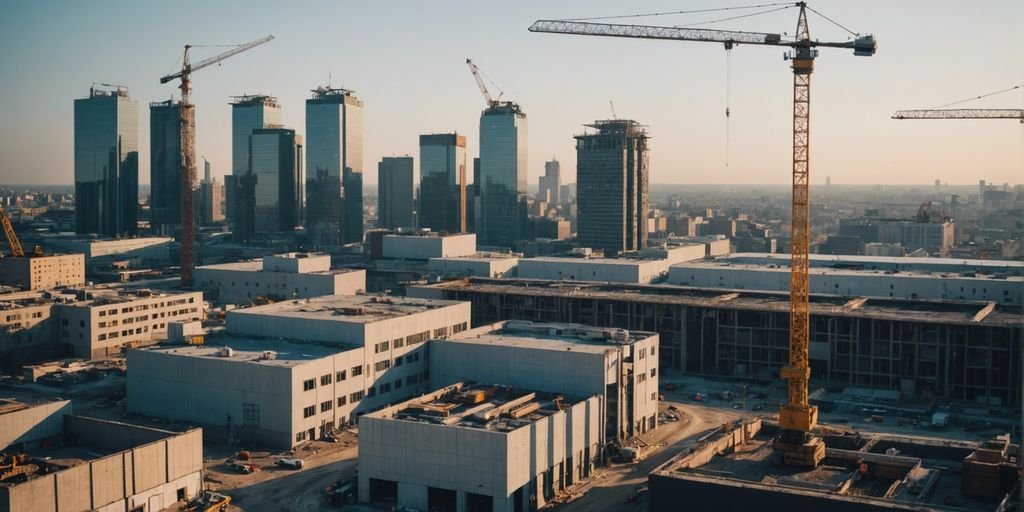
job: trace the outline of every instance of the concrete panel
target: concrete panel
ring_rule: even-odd
[[[63,400],[36,405],[0,415],[0,449],[4,449],[15,443],[30,442],[63,434],[63,418],[65,414],[71,414],[72,410],[71,401]]]
[[[91,489],[90,464],[81,464],[55,474],[57,491],[57,509],[61,512],[74,512],[91,510]]]
[[[198,471],[202,470],[202,429],[195,429],[184,434],[167,440],[168,465],[168,480],[174,480]]]
[[[167,481],[166,468],[166,442],[158,442],[136,448],[132,452],[134,463],[134,489],[143,490],[158,486]]]
[[[54,492],[56,475],[46,475],[16,486],[0,489],[0,510],[7,512],[51,512],[57,510],[56,496]],[[7,503],[3,503],[3,492],[7,492]],[[7,508],[3,508],[5,504]]]
[[[92,507],[97,508],[119,500],[123,500],[126,496],[124,484],[125,479],[124,462],[124,453],[120,453],[94,461],[91,464]]]
[[[81,442],[110,450],[123,451],[133,447],[173,436],[173,432],[122,423],[79,416],[68,416],[66,420],[66,426]]]

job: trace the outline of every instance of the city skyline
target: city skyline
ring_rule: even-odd
[[[454,131],[473,134],[484,104],[463,62],[468,55],[534,118],[527,181],[533,183],[551,154],[564,163],[564,182],[576,181],[572,139],[589,119],[611,118],[610,99],[621,117],[643,119],[658,134],[650,168],[653,183],[737,184],[744,183],[785,184],[789,176],[789,69],[770,49],[741,46],[732,52],[729,153],[725,149],[725,52],[716,45],[685,45],[661,41],[617,41],[529,33],[526,29],[534,19],[611,15],[709,6],[708,2],[651,2],[627,7],[607,1],[553,5],[529,1],[514,12],[495,18],[492,7],[476,6],[455,10],[460,34],[439,36],[430,7],[411,3],[400,9],[358,4],[344,10],[322,3],[323,15],[299,24],[295,13],[269,14],[272,9],[193,5],[187,18],[174,7],[119,3],[103,6],[33,4],[2,8],[10,25],[2,37],[9,46],[35,49],[7,55],[9,68],[22,70],[0,78],[8,91],[18,91],[19,101],[6,104],[11,121],[4,129],[0,150],[9,157],[0,172],[6,182],[22,184],[69,184],[72,174],[71,100],[85,96],[92,81],[121,83],[143,104],[168,99],[177,90],[156,80],[174,67],[185,43],[240,43],[271,32],[278,38],[269,45],[196,75],[197,153],[211,160],[215,177],[230,173],[230,96],[249,92],[279,96],[286,126],[305,127],[303,105],[309,89],[325,82],[355,89],[369,107],[366,117],[366,162],[378,162],[382,156],[416,153],[419,133]],[[814,5],[853,29],[877,35],[879,54],[868,62],[836,51],[823,51],[815,78],[813,125],[816,145],[811,167],[812,182],[905,184],[928,183],[938,176],[952,184],[971,183],[978,174],[998,183],[1016,181],[1024,165],[1024,151],[1018,123],[986,121],[915,123],[888,119],[896,109],[936,106],[1024,82],[1021,66],[1005,65],[1023,50],[1024,5],[1009,1],[988,3],[985,10],[968,9],[954,2],[906,2],[852,7],[825,0]],[[721,23],[723,29],[792,31],[792,9],[764,16]],[[149,183],[148,112],[140,112],[140,182]],[[969,104],[980,107],[1018,107],[1024,95],[1014,92]],[[811,18],[812,36],[844,40],[843,32],[819,17]],[[89,20],[115,15],[127,25],[115,36]],[[707,20],[699,17],[654,17],[635,20],[640,23],[671,25]],[[346,45],[373,41],[372,52],[343,52]],[[196,48],[194,60],[215,54],[216,48]],[[395,73],[427,78],[421,81],[392,80]],[[479,141],[470,136],[467,154],[478,155]],[[90,52],[63,52],[71,44],[92,48]],[[926,12],[931,23],[906,24]],[[960,37],[950,37],[948,27],[954,24]],[[132,53],[118,49],[131,40]],[[323,30],[334,23],[345,30]],[[121,50],[120,59],[105,56]],[[371,172],[365,185],[376,183]]]

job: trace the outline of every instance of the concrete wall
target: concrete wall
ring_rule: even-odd
[[[544,258],[529,258],[520,260],[518,268],[518,277],[528,279],[565,280],[646,284],[659,277],[668,270],[669,263],[665,260],[622,259]]]
[[[5,413],[0,413],[0,451],[16,443],[29,443],[47,438],[60,436],[63,432],[64,415],[72,413],[72,404],[70,400],[59,400],[57,401],[29,406],[23,409]]]
[[[591,397],[566,409],[508,433],[476,429],[410,422],[390,419],[396,408],[382,410],[363,418],[360,424],[359,501],[370,501],[370,478],[398,482],[398,505],[428,511],[427,495],[429,487],[456,491],[460,511],[467,493],[491,496],[494,501],[494,511],[512,511],[512,493],[527,485],[523,500],[536,493],[539,507],[545,504],[543,493],[539,491],[543,473],[550,468],[555,468],[554,485],[558,488],[558,472],[567,469],[566,457],[573,456],[573,466],[578,467],[586,451],[592,464],[597,458],[602,421],[599,413],[601,398]],[[589,476],[591,467],[586,467],[584,473]]]
[[[52,255],[37,257],[7,257],[0,259],[0,284],[20,287],[27,290],[39,290],[53,288],[59,286],[77,286],[85,283],[85,259],[83,254],[65,254],[63,255]]]
[[[930,300],[937,299],[993,301],[1005,304],[1024,304],[1024,277],[1010,277],[1006,279],[963,277],[954,274],[943,276],[932,274],[886,273],[878,270],[870,271],[835,270],[812,266],[810,270],[810,292],[814,294],[830,294],[846,296],[888,297]],[[789,291],[789,266],[767,267],[731,266],[715,264],[691,264],[684,263],[671,266],[668,283],[696,287],[776,291]]]
[[[325,272],[330,270],[331,261],[330,256],[321,254],[315,255],[300,253],[289,253],[281,255],[267,255],[262,258],[263,266],[263,271],[269,272],[303,273],[316,272]]]
[[[431,258],[428,263],[428,270],[445,276],[449,275],[456,276],[499,277],[508,277],[516,275],[519,258]]]
[[[164,439],[144,444],[53,473],[36,477],[26,482],[0,489],[0,512],[66,512],[88,510],[118,511],[131,510],[141,506],[147,512],[155,512],[175,503],[178,489],[185,489],[186,497],[194,497],[201,490],[202,450],[202,431],[196,428],[181,434],[163,432]],[[84,433],[98,428],[102,421],[70,417],[76,419],[67,426],[73,435],[78,427]],[[137,427],[112,422],[109,428],[122,434],[128,434]],[[156,435],[154,429],[143,429],[141,436]]]
[[[15,367],[40,361],[49,358],[54,359],[63,355],[64,346],[57,341],[56,319],[52,317],[52,303],[34,304],[25,305],[12,301],[12,307],[8,309],[0,309],[0,367]]]
[[[469,256],[476,254],[476,234],[460,234],[459,235],[433,236],[384,235],[383,240],[383,256],[386,258],[427,260],[431,258]]]
[[[329,295],[353,295],[366,289],[366,270],[358,270],[331,272],[301,273],[281,271],[270,272],[225,268],[218,266],[196,268],[195,276],[198,287],[215,293],[218,303],[248,305],[261,296],[279,300],[314,297]]]

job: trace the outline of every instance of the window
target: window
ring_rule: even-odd
[[[401,388],[402,386],[402,380],[400,379],[398,379],[394,381],[394,389],[397,390]]]
[[[321,413],[329,411],[333,409],[333,402],[329,400],[325,401],[320,404],[320,411]]]
[[[376,389],[374,386],[370,386],[366,394],[367,399],[368,398],[373,397],[376,395]]]
[[[389,360],[380,361],[375,364],[375,371],[379,372],[384,371],[390,368],[391,362],[390,358]]]
[[[435,338],[439,338],[443,337],[447,335],[447,330],[446,326],[441,328],[435,329],[433,331],[433,337]]]
[[[336,373],[336,381],[339,382],[346,380],[346,375],[347,371],[345,370],[341,370]]]
[[[651,377],[655,377],[657,374],[657,370],[656,368],[652,368],[650,371],[650,375]]]
[[[331,384],[332,380],[332,376],[331,374],[327,374],[320,377],[320,383],[323,387],[324,386]]]
[[[107,335],[105,334],[99,334],[97,339],[99,340],[97,341],[103,341],[107,339]]]
[[[402,366],[404,361],[402,356],[400,356],[394,359],[393,367],[397,367]]]
[[[650,354],[652,357],[655,356],[656,350],[655,352],[655,347],[652,346],[650,349]]]
[[[375,353],[377,353],[386,352],[389,348],[389,341],[384,341],[375,344]]]
[[[314,379],[304,380],[303,385],[304,391],[314,390],[315,386],[315,381]]]
[[[312,406],[305,407],[303,410],[303,416],[304,418],[308,418],[315,415],[316,413],[316,409],[315,405],[310,405]]]
[[[364,397],[364,392],[362,391],[356,391],[358,392],[350,393],[349,398],[350,402],[354,403],[360,400]]]
[[[429,337],[430,332],[425,330],[424,332],[413,335],[406,337],[406,345],[410,345],[425,342]]]
[[[306,438],[306,431],[302,431],[298,433],[295,435],[296,442],[301,442],[305,440]]]
[[[384,383],[379,386],[379,390],[381,394],[385,393],[390,392],[391,388],[391,383]]]
[[[656,399],[656,394],[657,393],[653,392],[651,394],[651,401],[655,401]]]
[[[341,396],[337,398],[337,406],[340,407],[346,405],[347,401],[347,397],[345,396]]]
[[[260,425],[260,410],[258,404],[247,403],[243,403],[243,425],[257,427]]]
[[[395,348],[400,348],[404,346],[404,339],[402,338],[397,338],[392,341],[392,347]]]
[[[459,333],[465,331],[468,327],[466,322],[461,322],[463,323],[457,324],[452,326],[452,333],[454,334]]]
[[[415,352],[406,356],[406,363],[410,363],[417,362],[420,360],[420,356],[419,352]]]
[[[642,348],[641,350],[640,348],[638,359],[642,360],[643,359],[646,357],[646,348]]]
[[[363,370],[362,366],[356,366],[351,369],[351,373],[353,377],[359,376],[363,374]]]

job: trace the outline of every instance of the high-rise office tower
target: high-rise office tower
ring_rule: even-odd
[[[466,232],[466,137],[455,133],[420,135],[420,190],[419,227],[441,232],[457,233]]]
[[[180,171],[181,167],[180,148],[180,103],[172,100],[150,103],[150,180],[151,188],[150,205],[152,229],[155,233],[172,236],[181,225],[181,194]]]
[[[481,225],[477,231],[481,244],[511,247],[515,241],[525,238],[526,232],[527,134],[527,115],[521,111],[518,104],[511,102],[496,101],[482,112],[480,120],[480,185]]]
[[[251,187],[252,183],[244,183],[242,178],[249,173],[249,139],[254,130],[278,126],[282,126],[282,111],[276,97],[263,95],[234,96],[232,103],[232,157],[231,172],[225,178],[225,191],[228,221],[231,226],[232,231],[236,231],[236,211],[251,212],[250,204],[241,205],[247,198],[239,197],[236,202],[236,196],[242,193],[245,186]]]
[[[560,201],[560,189],[561,185],[560,172],[560,163],[554,158],[550,161],[545,163],[545,174],[539,178],[538,199],[553,204],[558,204]]]
[[[224,186],[211,176],[211,171],[210,162],[204,159],[204,179],[200,186],[199,216],[201,224],[211,224],[220,222],[224,220],[224,215],[222,211],[224,198]]]
[[[362,198],[363,148],[363,102],[354,97],[354,91],[339,88],[319,87],[312,91],[313,97],[306,100],[306,125],[308,182],[307,187],[307,229],[316,243],[331,244],[361,242],[363,235],[363,202]]]
[[[378,165],[378,227],[391,229],[415,227],[414,210],[415,199],[414,162],[411,156],[401,157],[384,157]]]
[[[239,177],[240,186],[236,203],[237,215],[236,221],[239,238],[244,241],[252,241],[257,232],[288,232],[302,225],[303,217],[302,202],[305,182],[303,172],[303,140],[293,129],[281,128],[255,129],[250,136],[250,167],[248,173]]]
[[[631,120],[605,120],[586,125],[598,131],[575,136],[577,152],[577,172],[578,238],[580,246],[603,249],[608,256],[627,251],[635,251],[645,247],[647,236],[649,157],[648,136],[643,126]]]
[[[107,90],[92,87],[88,98],[76,99],[74,103],[74,155],[76,232],[82,234],[94,233],[109,236],[135,232],[137,225],[138,193],[138,103],[129,97],[127,89],[123,87]]]

